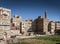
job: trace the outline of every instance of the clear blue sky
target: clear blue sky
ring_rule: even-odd
[[[0,7],[3,7],[11,9],[11,15],[12,17],[16,14],[21,16],[23,20],[24,18],[24,20],[30,18],[35,19],[39,16],[44,16],[44,13],[46,9],[48,12],[48,19],[51,20],[60,21],[60,0],[0,0]]]

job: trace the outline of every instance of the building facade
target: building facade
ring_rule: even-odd
[[[58,21],[56,21],[55,24],[55,33],[59,35],[60,35],[60,22]]]
[[[21,25],[22,19],[21,21],[21,16],[15,15],[11,20],[11,32],[15,35],[17,35],[21,33]],[[14,31],[15,31],[15,32],[14,33]]]
[[[22,22],[22,32],[24,32],[24,35],[32,35],[33,31],[32,33],[32,19],[28,19]]]
[[[38,16],[38,18],[34,20],[35,24],[35,28],[36,27],[34,31],[35,33],[40,34],[47,34],[48,30],[48,21],[49,23],[47,16],[47,12],[45,12],[45,18],[43,18],[40,16]]]
[[[50,34],[54,35],[55,33],[55,22],[54,21],[50,21],[49,23],[48,30],[50,33]]]
[[[5,9],[7,8],[0,7],[0,34],[3,34],[5,32],[8,34],[6,35],[10,35],[10,22],[11,10],[9,9]]]

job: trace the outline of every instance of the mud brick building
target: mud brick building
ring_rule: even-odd
[[[12,18],[11,19],[11,33],[13,33],[15,35],[19,35],[21,32],[21,25],[22,19],[21,21],[21,16],[16,15]]]
[[[39,17],[34,20],[35,24],[35,28],[36,27],[34,31],[36,32],[34,33],[41,34],[47,34],[48,32],[48,23],[49,21],[47,17],[47,11],[45,11],[45,18],[40,17],[42,16],[37,16]]]
[[[11,10],[9,9],[5,9],[7,8],[0,7],[0,35],[1,35],[5,32],[8,34],[6,35],[10,35],[10,22],[11,16],[10,18],[11,14]]]

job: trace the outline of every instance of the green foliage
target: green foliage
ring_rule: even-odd
[[[60,42],[60,36],[41,36],[39,37],[30,38],[22,39],[18,39],[19,42],[15,43],[12,42],[12,44],[55,44]]]
[[[44,40],[48,40],[53,41],[60,42],[60,36],[42,36],[40,37],[35,37],[35,39],[39,39],[42,40],[43,39]]]

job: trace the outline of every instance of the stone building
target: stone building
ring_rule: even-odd
[[[48,21],[49,23],[47,16],[47,11],[45,11],[45,18],[43,18],[40,16],[38,16],[38,18],[34,20],[35,24],[35,27],[34,32],[38,34],[47,34],[48,32]]]
[[[56,21],[55,24],[55,34],[56,34],[60,35],[60,22],[58,21]]]
[[[7,8],[0,7],[0,35],[1,35],[5,32],[8,34],[6,35],[10,35],[10,22],[11,10],[9,9],[5,9]]]
[[[52,36],[53,35],[55,34],[55,22],[54,21],[50,21],[48,26],[48,30]]]
[[[13,35],[20,35],[20,34],[24,35],[28,35],[39,34],[46,34],[47,35],[52,34],[52,35],[56,34],[60,34],[60,22],[59,21],[53,22],[55,21],[49,21],[48,19],[48,15],[47,11],[45,11],[44,16],[44,18],[40,16],[37,16],[39,17],[34,20],[34,21],[31,19],[29,19],[22,21],[21,16],[15,15],[12,19],[11,16],[11,10],[9,9],[5,9],[7,8],[0,7],[0,37],[3,33],[7,33],[8,36]]]
[[[32,19],[28,19],[22,22],[22,32],[24,32],[24,35],[33,35],[32,28]]]
[[[21,16],[15,15],[11,20],[11,33],[15,34],[16,35],[20,34],[21,32],[21,25],[22,19],[21,21]],[[14,33],[14,31],[15,31],[15,32]]]

